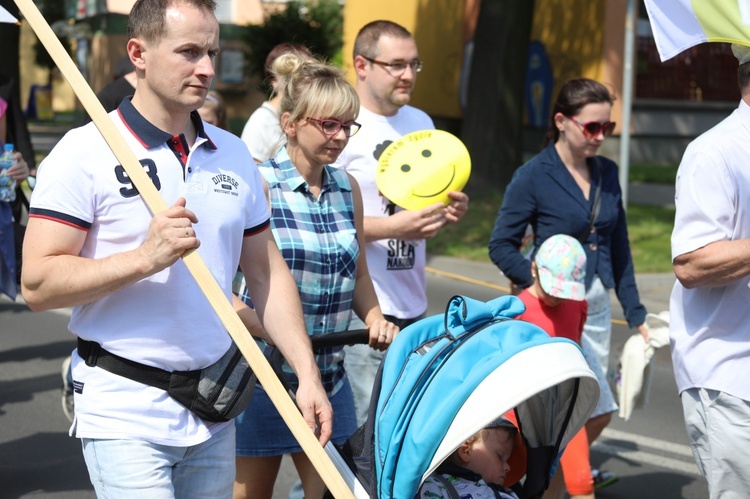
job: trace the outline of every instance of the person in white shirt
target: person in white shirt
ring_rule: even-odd
[[[671,240],[673,265],[677,279],[670,300],[670,337],[675,375],[683,406],[686,426],[693,453],[701,473],[707,481],[711,498],[746,497],[750,486],[750,388],[745,375],[750,371],[750,210],[750,170],[747,165],[750,160],[750,47],[732,45],[733,50],[739,61],[738,79],[742,98],[737,109],[728,117],[692,142],[686,150],[678,170],[676,184],[676,217]]]
[[[426,240],[434,237],[443,226],[459,221],[468,209],[469,197],[463,192],[449,192],[451,202],[446,206],[439,202],[420,210],[403,210],[379,193],[375,180],[378,158],[388,144],[411,132],[435,128],[427,113],[408,105],[418,72],[422,69],[415,41],[409,31],[394,22],[381,20],[369,23],[360,30],[354,44],[354,64],[361,107],[358,119],[363,129],[353,137],[335,164],[355,177],[361,188],[364,205],[364,226],[367,260],[374,286],[384,315],[402,329],[422,317],[427,309],[425,269],[426,261]],[[346,348],[345,364],[347,371],[359,374],[351,377],[359,425],[364,422],[377,369],[383,354],[362,344]],[[364,328],[362,321],[353,321],[351,329]],[[378,338],[370,336],[370,345],[377,345]]]
[[[286,137],[280,125],[279,108],[279,102],[281,98],[277,91],[278,83],[271,72],[271,68],[275,60],[284,53],[291,52],[311,57],[313,55],[306,46],[297,43],[285,42],[275,46],[267,55],[264,66],[265,79],[271,85],[271,94],[269,100],[265,102],[251,114],[242,131],[241,138],[247,145],[256,163],[263,163],[273,158],[286,143]]]
[[[332,414],[307,337],[297,288],[269,230],[269,212],[260,175],[244,143],[232,134],[202,122],[196,110],[203,104],[214,74],[214,62],[219,49],[219,29],[213,0],[137,0],[129,15],[127,51],[139,77],[134,96],[109,115],[170,208],[152,216],[127,174],[92,123],[68,132],[44,161],[32,200],[24,248],[22,294],[33,311],[73,306],[69,329],[83,342],[140,365],[171,372],[200,370],[217,362],[231,347],[231,339],[180,256],[197,249],[228,300],[237,265],[241,266],[265,330],[301,379],[296,399],[308,424],[325,444],[331,433]],[[163,390],[98,367],[98,355],[82,358],[77,350],[71,356],[76,414],[70,433],[81,439],[90,478],[99,497],[231,498],[234,479],[235,421],[211,422],[198,416]],[[237,299],[235,310],[248,312]]]

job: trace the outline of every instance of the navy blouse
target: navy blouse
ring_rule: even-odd
[[[646,310],[640,301],[636,285],[619,182],[617,165],[607,158],[599,156],[587,160],[591,175],[591,185],[588,201],[584,196],[580,188],[561,160],[553,144],[551,144],[515,172],[506,192],[489,244],[490,258],[511,281],[522,288],[530,286],[533,282],[530,262],[518,251],[528,223],[532,225],[535,235],[533,256],[546,238],[556,234],[567,234],[580,240],[587,228],[597,185],[601,183],[601,208],[593,228],[582,242],[587,255],[586,286],[589,289],[596,274],[607,289],[614,288],[630,327],[635,327],[645,322]],[[601,169],[595,166],[598,161]]]

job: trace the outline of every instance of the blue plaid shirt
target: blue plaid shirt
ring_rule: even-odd
[[[348,330],[352,314],[352,306],[359,249],[354,219],[354,207],[350,182],[346,173],[330,166],[325,166],[322,190],[317,200],[310,191],[306,182],[291,162],[285,148],[278,153],[277,157],[258,166],[268,185],[271,204],[271,228],[277,244],[292,273],[299,290],[307,332],[312,336]],[[315,357],[322,376],[324,387],[331,397],[344,383],[343,358],[343,346],[316,350]],[[296,381],[289,366],[285,363],[284,368],[291,386],[296,389]],[[240,296],[244,301],[250,302],[244,285]]]

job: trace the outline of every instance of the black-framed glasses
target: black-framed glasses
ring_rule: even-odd
[[[324,134],[330,136],[335,136],[342,128],[347,138],[356,134],[362,126],[354,121],[344,122],[333,119],[319,119],[308,117],[306,119],[319,125]]]
[[[400,76],[405,72],[407,67],[410,67],[414,73],[420,72],[423,68],[423,63],[420,59],[415,59],[409,62],[396,62],[390,63],[363,56],[363,58],[372,63],[382,66],[394,76]]]
[[[616,125],[616,122],[607,121],[603,123],[595,121],[584,123],[569,115],[568,118],[580,126],[585,136],[589,138],[596,138],[601,132],[606,137],[611,135]]]

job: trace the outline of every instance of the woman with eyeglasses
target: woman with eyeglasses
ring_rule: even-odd
[[[533,284],[531,262],[519,250],[529,225],[534,234],[531,258],[542,243],[552,235],[562,233],[576,238],[583,244],[587,257],[586,280],[588,315],[583,334],[582,345],[589,364],[600,379],[601,394],[599,403],[586,427],[589,441],[593,441],[607,425],[617,407],[606,376],[608,371],[611,329],[611,309],[609,290],[614,289],[623,308],[629,326],[637,329],[647,339],[648,333],[645,324],[646,310],[640,301],[636,284],[616,163],[596,154],[605,139],[611,134],[616,124],[610,120],[613,97],[605,86],[591,79],[581,78],[568,81],[563,86],[553,107],[545,148],[515,172],[507,188],[489,244],[490,257],[518,291]],[[612,474],[594,472],[597,483],[617,480]]]
[[[292,52],[279,56],[270,69],[278,82],[280,123],[288,142],[272,159],[258,166],[265,180],[271,211],[271,226],[276,242],[296,281],[302,302],[308,334],[314,336],[346,331],[354,311],[368,325],[372,348],[386,349],[399,329],[383,317],[368,271],[363,240],[363,206],[358,184],[349,174],[331,166],[360,126],[355,120],[359,110],[359,100],[355,90],[346,80],[341,70],[300,53]],[[290,454],[300,476],[305,498],[321,498],[324,491],[324,484],[262,388],[258,385],[248,408],[236,421],[237,432],[235,497],[271,498],[283,454]],[[353,395],[344,369],[342,347],[325,347],[315,352],[323,383],[334,410],[332,443],[343,444],[356,429]],[[287,383],[296,390],[297,378],[285,362],[283,366]],[[252,302],[244,290],[240,296],[247,304]]]

